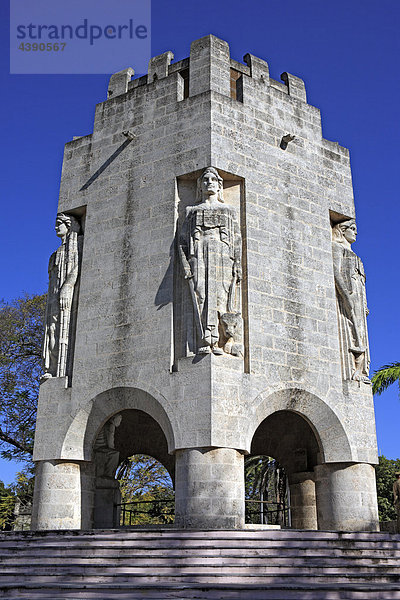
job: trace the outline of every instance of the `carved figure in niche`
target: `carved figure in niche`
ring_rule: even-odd
[[[209,166],[197,180],[197,204],[186,208],[186,216],[180,240],[179,250],[184,276],[188,283],[192,302],[198,342],[198,353],[207,353],[211,352],[215,354],[232,353],[237,327],[232,335],[226,336],[227,313],[235,316],[236,324],[241,320],[240,311],[241,254],[241,237],[235,208],[224,204],[223,193],[223,181],[215,168]],[[220,319],[225,314],[225,325]]]
[[[363,264],[360,258],[352,251],[351,246],[356,240],[357,232],[356,224],[354,218],[337,224],[333,228],[333,263],[336,291],[339,329],[344,379],[350,379],[358,381],[371,382],[368,378],[370,361],[366,318],[369,312],[367,307],[365,287],[365,274]]]
[[[115,431],[117,427],[119,427],[122,421],[122,414],[117,414],[108,421],[104,426],[97,437],[94,446],[96,469],[96,476],[103,477],[114,478],[115,472],[118,466],[119,460],[119,452],[115,450]]]
[[[42,380],[54,377],[62,377],[69,374],[72,358],[73,339],[75,328],[75,320],[77,308],[77,286],[83,235],[80,235],[80,223],[75,217],[60,212],[57,216],[55,226],[56,234],[61,240],[61,246],[51,255],[48,268],[49,276],[49,282],[45,323],[45,331],[43,351],[43,367],[44,373]]]

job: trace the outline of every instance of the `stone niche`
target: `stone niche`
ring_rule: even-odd
[[[186,235],[185,228],[188,211],[193,207],[200,206],[198,186],[203,171],[196,171],[177,178],[176,189],[176,228],[175,251],[174,294],[174,367],[177,371],[179,359],[195,356],[199,351],[198,333],[196,329],[196,320],[193,307],[193,292],[190,288],[190,284],[185,276],[181,257],[182,237]],[[242,360],[246,371],[248,342],[247,329],[247,316],[248,312],[246,266],[246,225],[244,191],[244,179],[218,169],[218,173],[222,180],[222,207],[233,208],[237,223],[240,240],[239,244],[241,279],[237,286],[236,297],[233,303],[232,312],[224,317],[219,313],[219,329],[224,328],[220,333],[220,341],[217,345],[222,348],[221,357],[228,357]],[[209,289],[209,293],[219,293],[214,289]],[[234,328],[233,338],[229,335]]]

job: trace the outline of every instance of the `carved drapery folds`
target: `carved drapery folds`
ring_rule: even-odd
[[[62,213],[57,214],[55,229],[57,235],[61,240],[61,244],[51,256],[49,262],[49,282],[45,323],[45,332],[43,350],[43,367],[44,373],[42,381],[52,377],[58,377],[71,376],[77,308],[80,264],[83,238],[80,223],[74,216]]]
[[[241,331],[242,327],[241,304],[241,238],[238,220],[235,208],[224,203],[223,194],[223,181],[215,168],[209,166],[197,180],[197,204],[187,207],[186,214],[179,241],[179,256],[183,275],[189,289],[197,340],[197,352],[201,354],[209,353],[242,356]]]
[[[119,452],[115,450],[115,431],[120,425],[122,421],[122,414],[117,414],[108,421],[104,426],[97,437],[94,446],[94,454],[96,469],[96,476],[114,479],[115,473],[119,463]]]
[[[120,425],[122,421],[122,416],[120,413],[115,415],[105,423],[97,437],[94,445],[95,485],[94,510],[94,526],[100,528],[118,527],[120,523],[120,512],[121,494],[119,485],[119,481],[115,479],[115,475],[120,459],[120,455],[119,451],[115,450],[115,431]]]
[[[366,317],[368,313],[365,286],[365,274],[362,260],[351,250],[351,244],[355,242],[357,234],[357,228],[354,218],[337,224],[333,228],[332,235],[334,276],[335,280],[338,319],[343,378],[347,380],[363,381],[369,383],[368,377],[370,360]]]

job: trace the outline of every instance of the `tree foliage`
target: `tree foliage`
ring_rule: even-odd
[[[0,529],[7,530],[12,529],[15,521],[15,507],[17,499],[20,505],[24,507],[32,504],[34,479],[32,466],[31,465],[17,474],[15,482],[7,486],[0,480]]]
[[[393,503],[393,484],[396,478],[395,473],[400,471],[400,459],[388,459],[383,455],[379,457],[379,464],[375,467],[376,473],[376,480],[378,503],[379,517],[380,521],[395,520],[396,518],[396,512]]]
[[[266,522],[268,510],[269,511],[268,522],[279,523],[283,517],[283,512],[287,505],[287,477],[284,468],[280,466],[276,460],[266,455],[254,455],[246,457],[245,462],[245,498],[249,501],[261,501],[271,503],[267,505],[262,509],[260,504],[249,502],[247,504],[247,520],[254,523],[259,523],[261,519]]]
[[[33,442],[37,403],[41,370],[41,353],[46,299],[46,295],[28,295],[10,302],[1,302],[0,307],[0,457],[10,460],[29,460],[33,451]]]
[[[172,481],[168,472],[162,464],[152,457],[141,454],[137,454],[124,460],[118,469],[116,477],[119,481],[122,500],[123,503],[134,503],[126,508],[135,512],[129,516],[129,522],[123,523],[132,525],[143,524],[159,524],[172,522],[174,518],[174,491]]]
[[[399,385],[399,393],[400,391],[400,362],[394,362],[386,365],[375,371],[371,379],[372,385],[373,394],[379,395],[383,393],[388,387],[397,381]]]
[[[143,495],[150,496],[155,499],[169,499],[173,493],[173,487],[171,478],[165,467],[158,461],[152,457],[141,454],[136,454],[124,460],[119,467],[116,476],[120,483],[121,494],[124,502],[129,502],[138,499],[143,499]]]
[[[1,480],[0,483],[0,530],[10,530],[12,526],[14,511],[15,501],[15,497],[10,487],[5,485]]]

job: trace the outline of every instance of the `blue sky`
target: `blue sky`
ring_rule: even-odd
[[[400,6],[399,0],[264,0],[246,4],[242,1],[152,0],[152,56],[172,49],[176,61],[188,56],[191,41],[211,32],[229,42],[232,58],[241,61],[244,54],[249,52],[268,61],[272,77],[279,80],[281,72],[286,71],[305,79],[309,103],[321,108],[324,136],[350,149],[359,236],[354,249],[361,257],[366,267],[372,369],[400,359],[399,303],[400,287],[398,270],[400,205],[398,198],[399,182],[399,114],[400,98],[399,48]],[[9,75],[9,18],[7,2],[0,3],[1,50],[0,54],[1,98],[1,143],[0,297],[9,300],[24,293],[43,293],[47,286],[47,265],[49,256],[58,244],[54,229],[64,143],[76,136],[91,133],[95,104],[105,99],[109,75]],[[375,400],[379,451],[392,459],[400,456],[398,425],[400,418],[400,401],[397,389],[393,388]],[[0,462],[0,479],[10,482],[18,465]],[[116,71],[135,64],[135,56],[125,55]]]

